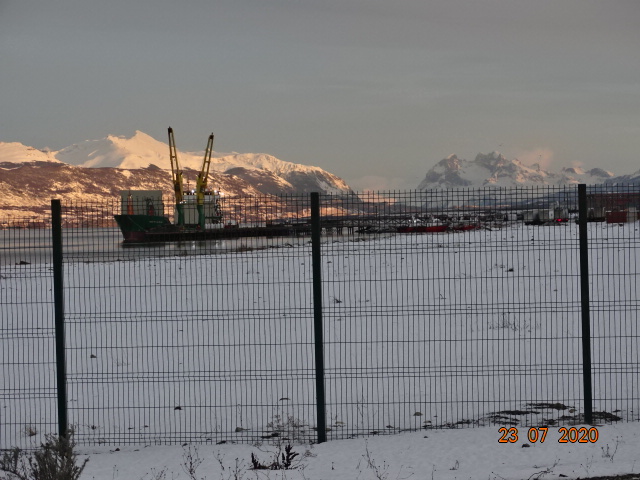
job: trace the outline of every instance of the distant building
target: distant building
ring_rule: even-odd
[[[587,200],[588,216],[606,219],[606,223],[621,223],[634,222],[638,220],[638,211],[640,207],[640,192],[619,192],[615,193],[605,193],[591,194],[587,196]]]

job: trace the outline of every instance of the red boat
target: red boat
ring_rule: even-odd
[[[449,225],[422,225],[406,226],[402,226],[397,228],[398,233],[441,233],[446,231],[449,229]]]

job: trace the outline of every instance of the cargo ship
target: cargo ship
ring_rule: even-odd
[[[124,238],[124,244],[143,243],[201,241],[237,238],[242,237],[306,235],[311,233],[310,225],[306,223],[294,223],[266,224],[262,226],[240,226],[230,222],[224,223],[219,192],[208,188],[207,183],[213,145],[213,133],[209,138],[201,170],[198,174],[195,189],[186,191],[183,186],[183,175],[179,165],[173,131],[169,126],[169,143],[173,185],[175,196],[174,215],[175,223],[171,222],[166,212],[162,190],[137,190],[121,191],[121,213],[114,216]]]
[[[173,223],[165,213],[165,204],[162,198],[162,191],[121,191],[121,214],[114,216],[126,244],[135,244],[171,242],[206,241],[250,237],[274,237],[311,235],[311,225],[306,222],[294,223],[284,222],[280,223],[268,222],[260,226],[250,225],[244,226],[229,222],[223,224],[223,217],[219,203],[219,193],[211,192],[205,195],[201,210],[204,214],[204,226],[200,222],[201,213],[198,208],[197,200],[193,194],[185,195],[181,207],[184,224],[180,225]],[[176,219],[178,214],[174,212]]]

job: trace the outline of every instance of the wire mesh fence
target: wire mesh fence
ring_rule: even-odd
[[[113,443],[248,441],[271,435],[296,419],[314,419],[313,365],[311,350],[310,246],[304,236],[255,236],[269,232],[265,223],[308,208],[308,197],[268,198],[225,199],[227,228],[211,228],[214,239],[200,240],[206,229],[184,227],[179,241],[164,242],[165,231],[151,243],[125,243],[117,228],[96,239],[94,229],[77,228],[71,235],[77,243],[91,243],[95,256],[88,260],[84,251],[65,256],[66,326],[69,347],[67,351],[70,422],[75,425],[78,442]],[[109,252],[106,261],[97,252]],[[75,215],[74,209],[67,209],[67,216]]]
[[[219,199],[223,220],[215,225],[186,224],[176,236],[172,202],[159,198],[150,213],[167,216],[168,226],[156,227],[155,234],[133,240],[118,228],[114,214],[150,216],[148,199],[120,199],[108,204],[63,204],[64,298],[66,373],[68,419],[81,443],[251,442],[285,438],[297,441],[314,441],[325,426],[328,439],[399,432],[404,430],[485,425],[550,425],[585,422],[584,362],[578,190],[574,187],[396,192],[319,196],[319,276],[313,276],[312,214],[309,196]],[[638,187],[589,187],[584,208],[588,237],[593,421],[638,420],[638,313]],[[0,446],[37,444],[43,434],[56,430],[50,230],[4,227],[2,255],[2,430]],[[318,324],[313,282],[320,282],[325,393],[318,399],[314,325]]]
[[[590,311],[592,330],[592,370],[594,401],[594,409],[601,411],[604,419],[621,417],[636,420],[640,419],[638,383],[640,379],[639,342],[639,313],[638,288],[640,277],[640,234],[637,211],[640,204],[640,189],[636,186],[618,186],[608,189],[597,189],[588,197],[589,209],[593,219],[604,221],[591,223],[588,236],[589,250]]]
[[[410,192],[386,198],[368,197],[375,225],[368,230],[376,237],[355,247],[347,243],[328,243],[322,259],[329,263],[324,281],[328,398],[329,410],[336,420],[333,425],[346,435],[377,434],[408,429],[513,423],[553,424],[564,412],[549,406],[561,404],[581,412],[582,386],[580,344],[580,309],[577,224],[569,222],[569,211],[578,210],[567,189]],[[553,206],[557,197],[567,197],[562,208]],[[526,217],[522,209],[533,204]]]
[[[54,307],[54,298],[52,292],[52,247],[50,230],[46,230],[33,223],[33,218],[14,215],[10,217],[0,217],[0,352],[0,448],[7,448],[13,444],[38,446],[42,433],[57,431],[55,356],[54,326],[51,313]]]

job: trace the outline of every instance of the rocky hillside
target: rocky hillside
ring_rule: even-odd
[[[121,190],[161,190],[169,197],[173,195],[168,145],[138,131],[131,137],[109,136],[103,139],[87,141],[67,147],[59,151],[43,151],[14,142],[0,142],[0,215],[38,215],[48,210],[51,198],[60,198],[67,202],[117,202]],[[323,193],[347,193],[352,191],[342,179],[317,167],[301,165],[283,161],[267,154],[213,154],[209,177],[209,186],[223,192],[225,196],[249,196],[305,193],[316,191]],[[179,152],[178,156],[183,171],[187,187],[195,187],[195,180],[203,158],[203,153]]]

